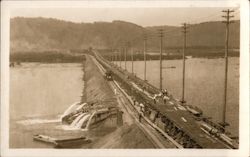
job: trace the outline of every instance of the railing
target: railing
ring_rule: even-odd
[[[137,101],[145,104],[145,114],[148,119],[156,126],[173,138],[186,148],[238,148],[237,144],[229,143],[227,142],[232,140],[222,140],[228,138],[220,138],[225,136],[219,133],[219,136],[210,135],[208,131],[201,129],[203,125],[197,125],[194,117],[187,111],[178,113],[186,115],[190,119],[194,121],[189,122],[192,127],[186,127],[182,126],[176,118],[172,118],[175,116],[171,113],[164,113],[162,107],[155,105],[151,105],[155,102],[147,95],[143,92],[133,87],[133,82],[140,87],[145,88],[144,90],[148,91],[151,94],[162,92],[150,84],[131,74],[126,71],[120,69],[111,64],[99,55],[100,54],[95,53],[94,54],[96,58],[106,70],[111,70],[113,73],[113,77],[119,84],[124,90],[127,94]],[[170,99],[177,108],[180,103],[170,95]],[[198,137],[200,133],[203,136],[209,136],[214,142],[209,141],[209,139]],[[181,116],[177,116],[177,118],[181,118],[186,119]],[[156,112],[156,114],[152,115],[153,112]],[[196,135],[193,133],[197,133]]]

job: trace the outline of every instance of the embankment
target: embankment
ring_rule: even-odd
[[[82,148],[143,148],[154,148],[154,146],[144,133],[140,130],[138,126],[134,124],[129,124],[125,122],[127,117],[125,111],[123,116],[124,120],[124,125],[120,127],[116,126],[114,121],[108,119],[100,123],[95,127],[90,130],[90,137],[92,141],[91,145],[86,146]],[[84,75],[85,87],[83,93],[83,101],[87,102],[98,107],[98,106],[102,106],[109,107],[109,106],[116,107],[123,111],[124,110],[118,104],[116,96],[106,80],[100,72],[98,68],[93,61],[90,56],[86,55],[86,59],[84,71]],[[113,125],[109,124],[113,123]]]
[[[101,104],[101,105],[105,104],[105,106],[113,106],[117,103],[115,103],[115,99],[116,99],[112,90],[105,79],[104,80],[104,76],[100,73],[98,68],[89,56],[86,55],[86,59],[84,73],[85,88],[83,94],[83,101],[91,103],[95,103],[92,105],[96,105]]]

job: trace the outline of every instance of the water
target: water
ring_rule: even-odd
[[[77,101],[80,101],[83,88],[83,80],[82,82],[83,73],[81,64],[73,64],[69,63],[63,64],[50,64],[28,63],[23,63],[18,67],[10,68],[10,148],[26,148],[24,147],[34,148],[53,147],[39,142],[34,142],[32,138],[33,134],[44,134],[59,137],[64,137],[82,135],[83,133],[78,130],[65,130],[61,127],[61,121],[60,117],[69,106]]]
[[[74,103],[67,108],[61,116],[61,119],[67,115],[73,112],[74,111],[75,111],[76,106],[81,102],[76,102]]]
[[[204,114],[208,116],[213,118],[216,122],[222,122],[222,107],[223,103],[224,81],[224,59],[220,58],[216,59],[193,58],[186,60],[185,99],[188,104],[197,106],[203,110]],[[228,73],[227,106],[226,117],[226,121],[231,125],[227,128],[234,136],[238,136],[239,124],[239,57],[233,57],[229,58]],[[167,61],[163,61],[163,88],[167,88],[170,93],[177,99],[181,99],[182,89],[182,60],[169,60]],[[153,86],[159,87],[159,61],[147,61],[147,79]],[[140,78],[144,79],[144,61],[134,61],[134,72]],[[131,62],[127,62],[127,69],[130,73],[132,70]],[[125,63],[122,61],[122,67],[125,68]],[[117,64],[120,65],[119,61]]]
[[[70,104],[80,100],[83,84],[82,77],[83,73],[81,70],[81,64],[51,64],[23,63],[21,67],[11,68],[10,73],[10,119],[18,119],[27,117],[31,117],[62,114]]]
[[[50,64],[28,63],[23,63],[21,66],[10,69],[10,148],[51,148],[52,146],[33,141],[32,136],[35,134],[41,134],[50,135],[54,137],[84,136],[85,132],[81,130],[73,129],[69,125],[65,126],[61,124],[60,119],[63,113],[76,102],[81,100],[83,85],[82,79],[83,75],[81,64],[73,64],[69,63],[63,64]],[[188,103],[200,107],[206,115],[210,116],[217,121],[221,121],[221,113],[223,94],[224,68],[224,59],[188,59],[186,62],[186,99]],[[229,58],[228,87],[227,122],[230,123],[229,131],[234,135],[238,136],[239,106],[239,58]],[[176,98],[181,98],[182,64],[182,60],[172,60],[163,62],[163,77],[163,87],[168,89]],[[147,66],[148,81],[157,87],[159,86],[159,62],[155,61],[148,61]],[[136,61],[134,64],[134,71],[139,77],[143,78],[144,61]],[[83,119],[81,123],[88,127],[89,123]],[[131,61],[127,65],[129,71],[131,71]],[[82,118],[79,118],[78,122],[73,125],[80,125],[79,123]],[[167,68],[173,66],[177,68]],[[101,134],[100,131],[95,134]]]
[[[72,127],[78,126],[77,125],[78,122],[79,124],[80,119],[84,117],[87,113],[82,113],[84,114],[81,114],[77,117],[76,118],[70,125]]]
[[[79,129],[84,128],[85,128],[85,127],[90,116],[90,114],[85,114],[87,115],[84,115],[78,123],[76,123],[75,127]]]

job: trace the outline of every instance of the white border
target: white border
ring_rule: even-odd
[[[249,156],[249,75],[249,3],[247,0],[215,1],[210,0],[208,1],[198,1],[194,0],[192,1],[5,1],[1,2],[1,156],[23,156],[28,157],[39,156],[62,156],[60,157],[69,156],[138,156],[136,157],[145,156],[241,156]],[[241,22],[240,23],[240,37],[240,48],[241,52],[240,57],[240,130],[240,145],[238,150],[218,150],[214,149],[212,150],[204,149],[200,150],[188,149],[183,150],[171,149],[159,149],[155,150],[149,149],[125,149],[77,149],[71,150],[67,149],[63,150],[49,149],[8,149],[9,141],[9,105],[9,59],[9,31],[10,13],[11,9],[16,8],[69,8],[67,7],[76,8],[118,8],[116,7],[124,8],[135,7],[139,8],[148,7],[192,7],[239,7],[240,3]]]

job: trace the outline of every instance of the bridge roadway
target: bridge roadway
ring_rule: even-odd
[[[200,120],[196,120],[194,115],[187,111],[185,107],[184,107],[175,99],[171,96],[169,96],[166,104],[163,103],[162,100],[158,100],[155,105],[152,98],[153,94],[157,94],[161,91],[153,86],[137,77],[126,71],[118,68],[116,66],[112,65],[102,57],[99,54],[95,53],[96,58],[105,68],[110,70],[116,75],[121,78],[125,79],[128,85],[132,86],[135,91],[139,92],[141,97],[151,106],[157,110],[163,115],[172,121],[178,129],[182,130],[193,140],[200,146],[203,148],[215,148],[220,149],[227,148],[231,148],[230,146],[218,138],[204,130],[201,126],[204,122]]]

